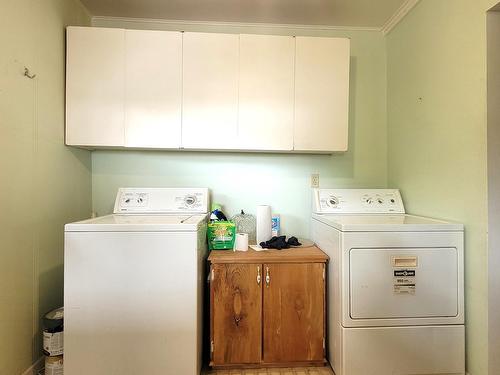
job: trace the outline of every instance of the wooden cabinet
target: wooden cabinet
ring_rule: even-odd
[[[284,36],[250,35],[240,35],[239,92],[238,143],[241,150],[293,150],[294,76],[294,64],[295,42],[294,37]]]
[[[70,145],[93,146],[110,146],[115,147],[124,145],[124,113],[123,109],[125,88],[124,84],[125,64],[125,30],[117,29],[77,27],[67,27],[67,60],[66,83],[66,144]]]
[[[350,40],[343,38],[296,37],[295,82],[295,112],[294,135],[294,151],[346,151],[348,146],[349,79]]]
[[[130,147],[177,149],[181,147],[181,107],[182,85],[182,32],[155,31],[125,30],[125,146]]]
[[[323,364],[325,356],[325,266],[328,257],[316,247],[311,248],[260,252],[253,251],[243,252],[212,251],[209,257],[211,265],[211,337],[211,366],[218,367],[250,366],[282,364],[287,366],[313,364]]]
[[[188,149],[237,149],[238,89],[239,36],[235,34],[197,33],[186,32],[183,38],[183,106],[182,141],[182,147]]]

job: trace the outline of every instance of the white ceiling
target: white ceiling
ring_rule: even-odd
[[[402,0],[81,0],[93,16],[103,16],[194,21],[235,22],[284,24],[343,26],[381,28],[388,20],[406,1]]]

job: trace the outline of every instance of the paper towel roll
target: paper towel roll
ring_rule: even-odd
[[[248,249],[248,247],[249,237],[247,233],[238,233],[236,234],[235,243],[235,250],[240,251],[247,251]]]
[[[272,218],[271,207],[267,205],[261,205],[257,207],[256,222],[256,235],[257,245],[263,242],[270,240],[272,236]]]

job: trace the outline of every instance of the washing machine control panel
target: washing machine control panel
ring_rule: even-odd
[[[146,214],[163,213],[167,214],[172,213],[208,213],[208,204],[209,198],[208,189],[204,188],[120,188],[115,201],[114,213],[123,213]]]
[[[399,190],[395,189],[315,189],[313,195],[313,213],[340,213],[344,214],[355,213],[377,213],[384,214],[405,213],[404,207]]]

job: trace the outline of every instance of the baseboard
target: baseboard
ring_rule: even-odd
[[[24,371],[21,375],[37,375],[40,369],[42,369],[44,364],[44,356],[42,356],[36,361],[30,367]]]

